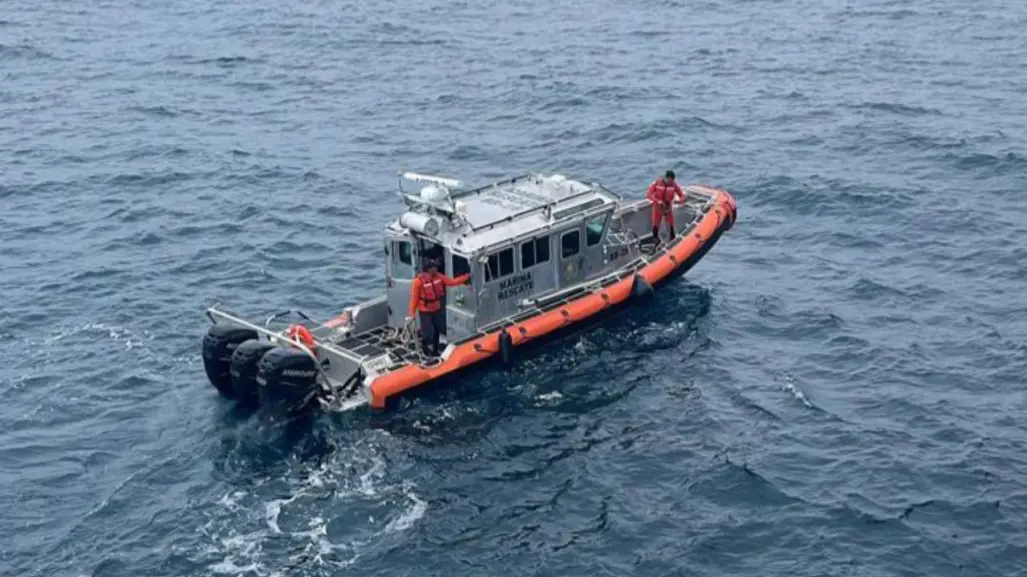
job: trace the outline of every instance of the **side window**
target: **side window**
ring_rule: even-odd
[[[453,269],[453,273],[452,275],[454,278],[464,274],[470,273],[470,267],[467,259],[454,253],[452,256]]]
[[[412,279],[414,276],[412,249],[411,243],[406,241],[398,241],[393,243],[394,249],[393,253],[394,257],[393,276],[395,279],[404,280]]]
[[[543,237],[534,239],[524,242],[521,246],[521,254],[522,258],[521,269],[525,270],[535,265],[549,261],[550,256],[549,237]]]
[[[490,254],[487,260],[485,271],[485,282],[489,282],[498,277],[499,271],[499,260],[497,254]]]
[[[398,243],[398,248],[397,252],[401,263],[412,266],[412,246],[410,242],[402,241]]]
[[[512,247],[500,251],[499,256],[499,276],[503,277],[514,273],[514,252]]]
[[[580,231],[576,230],[572,230],[562,235],[561,240],[561,244],[562,258],[567,258],[572,257],[580,252]]]
[[[536,240],[530,240],[521,244],[521,268],[524,270],[534,266],[535,262],[536,248],[535,249]]]
[[[485,282],[489,282],[496,279],[512,274],[514,271],[514,249],[512,247],[501,250],[500,252],[489,255],[485,273]]]
[[[536,260],[536,264],[550,261],[550,237],[544,237],[535,239]]]
[[[599,243],[602,239],[607,218],[607,214],[603,214],[587,221],[586,224],[586,245],[589,247],[593,246]]]

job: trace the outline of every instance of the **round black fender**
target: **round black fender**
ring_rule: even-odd
[[[509,365],[512,363],[514,354],[514,346],[511,335],[504,329],[500,331],[498,339],[499,343],[499,351],[501,360],[504,365]]]
[[[641,275],[635,274],[633,279],[632,290],[632,297],[638,300],[643,300],[653,295],[654,291],[652,287]]]
[[[230,369],[232,357],[236,349],[242,342],[259,337],[257,332],[251,329],[225,324],[215,324],[207,331],[202,344],[202,356],[205,371],[210,382],[219,392],[223,396],[227,398],[234,398],[231,381]]]
[[[255,408],[259,403],[259,392],[256,379],[258,370],[258,365],[264,354],[273,349],[274,345],[266,341],[252,339],[239,344],[232,356],[230,365],[231,385],[234,396],[238,404],[244,408]]]
[[[259,362],[256,380],[258,385],[260,405],[274,413],[291,416],[310,411],[317,406],[317,395],[319,386],[317,381],[318,367],[315,360],[304,352],[291,348],[276,347],[264,354]]]

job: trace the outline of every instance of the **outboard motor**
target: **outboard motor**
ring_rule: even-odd
[[[256,408],[259,403],[259,388],[256,380],[259,362],[266,353],[275,348],[271,342],[252,339],[239,344],[232,356],[230,366],[231,386],[238,405],[243,408],[250,409]]]
[[[258,365],[256,380],[259,392],[259,402],[262,407],[275,414],[290,416],[311,412],[318,404],[317,394],[319,385],[317,379],[319,368],[316,361],[303,351],[293,348],[275,347],[263,355]]]
[[[202,349],[202,355],[205,371],[211,384],[218,390],[223,397],[231,399],[235,398],[232,384],[230,371],[232,358],[235,351],[240,344],[251,339],[257,339],[258,335],[254,330],[226,324],[214,324],[208,331],[203,340]]]

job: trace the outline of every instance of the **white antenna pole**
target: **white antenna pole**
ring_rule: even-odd
[[[405,179],[417,182],[430,183],[436,184],[450,188],[459,188],[463,186],[462,181],[455,179],[441,177],[410,172],[406,172],[401,175]]]

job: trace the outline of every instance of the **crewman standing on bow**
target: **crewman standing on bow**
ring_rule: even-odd
[[[687,197],[683,190],[675,181],[675,174],[673,170],[667,170],[664,176],[653,181],[649,186],[646,197],[652,202],[652,227],[653,237],[656,244],[660,243],[659,231],[661,220],[666,220],[670,234],[669,241],[675,237],[674,220],[672,205],[673,200],[676,195],[683,203]]]
[[[435,357],[439,356],[439,344],[440,336],[446,332],[441,302],[446,292],[446,286],[455,286],[469,282],[471,277],[469,273],[458,276],[454,279],[438,272],[438,263],[433,259],[427,259],[424,265],[424,270],[413,279],[411,286],[411,294],[409,308],[409,315],[406,320],[408,324],[412,321],[416,310],[419,318],[422,338],[422,346],[425,354]]]

